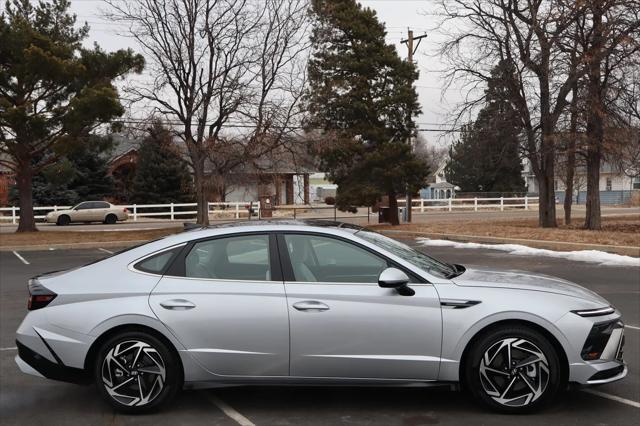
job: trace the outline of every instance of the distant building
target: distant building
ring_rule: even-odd
[[[602,204],[623,204],[629,201],[633,191],[640,190],[640,177],[633,178],[626,175],[611,163],[603,162],[600,169],[599,191]],[[574,202],[579,203],[586,203],[586,188],[587,176],[586,167],[582,166],[576,167],[574,182]],[[523,173],[527,188],[528,193],[533,194],[538,194],[538,185],[535,176],[531,170],[530,164],[526,161]],[[565,185],[556,172],[556,178],[554,182],[554,188],[557,200],[561,203],[564,201],[565,192]]]
[[[443,199],[454,198],[457,187],[453,184],[446,181],[444,170],[445,170],[448,161],[444,159],[434,173],[430,174],[428,178],[428,185],[419,191],[420,197],[424,199]]]

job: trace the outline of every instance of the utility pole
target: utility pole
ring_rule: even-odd
[[[413,30],[408,29],[408,35],[407,39],[401,41],[402,44],[406,44],[408,49],[408,61],[413,64],[413,56],[417,49],[422,39],[428,36],[425,34],[416,37],[415,38],[413,34]],[[405,204],[407,222],[412,222],[412,195],[408,188],[407,188]],[[413,147],[411,135],[409,135],[408,141],[411,151],[413,151]],[[408,121],[412,120],[412,113],[413,112],[409,111],[408,116]],[[418,41],[415,47],[414,49],[414,41]]]

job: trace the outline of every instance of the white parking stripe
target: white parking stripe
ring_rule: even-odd
[[[208,393],[209,398],[222,412],[237,423],[242,426],[255,426],[255,424],[233,408],[223,401],[216,396]]]
[[[606,393],[592,389],[582,389],[582,391],[591,394],[604,398],[625,404],[636,408],[640,408],[640,402],[638,402]]]
[[[627,328],[635,330],[640,330],[640,327],[637,326],[625,325],[625,328]]]
[[[13,254],[21,260],[24,264],[28,265],[30,264],[25,258],[15,251],[13,251]]]
[[[103,248],[99,248],[100,251],[110,254],[113,254],[114,252]]]
[[[0,348],[0,351],[10,351],[17,350],[17,347],[7,347],[3,348]]]

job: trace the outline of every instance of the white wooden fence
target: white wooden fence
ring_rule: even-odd
[[[538,197],[526,197],[468,198],[428,199],[412,199],[412,211],[423,213],[428,211],[437,210],[451,211],[463,209],[471,211],[489,210],[522,209],[527,210],[538,203]],[[168,204],[135,204],[118,206],[129,210],[130,218],[134,221],[148,217],[165,217],[171,220],[179,220],[185,217],[192,217],[196,215],[196,203],[172,203]],[[238,219],[251,207],[255,213],[259,213],[259,202],[208,202],[209,213],[225,212],[231,217]],[[0,208],[0,221],[7,221],[13,224],[17,223],[19,216],[19,207],[13,206]],[[42,214],[36,214],[35,219],[40,220],[45,219],[46,213],[70,208],[73,206],[39,206],[34,208],[35,213],[42,212]],[[304,210],[313,206],[295,206],[295,209],[285,206],[278,206],[277,210]],[[404,206],[405,200],[399,198],[398,202],[400,207]],[[299,214],[302,219],[304,216]]]

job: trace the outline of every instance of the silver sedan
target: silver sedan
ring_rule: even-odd
[[[182,388],[259,384],[282,384],[430,386],[456,382],[489,408],[507,412],[533,411],[551,400],[570,382],[586,385],[606,383],[624,378],[628,370],[622,359],[623,329],[620,312],[596,294],[566,280],[516,271],[501,271],[467,268],[438,261],[404,244],[361,227],[329,222],[280,222],[276,221],[218,226],[191,230],[136,247],[81,268],[42,275],[29,280],[29,312],[17,331],[18,365],[23,372],[58,380],[81,383],[94,382],[107,402],[125,412],[150,411],[164,405]]]

